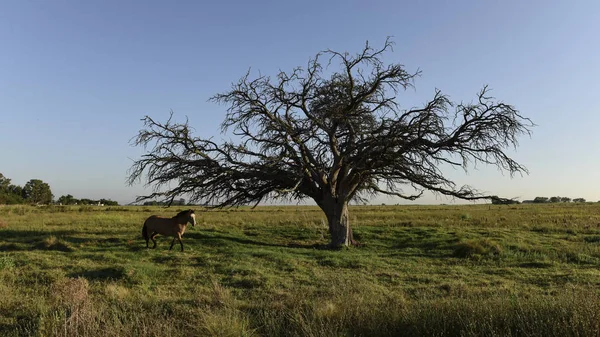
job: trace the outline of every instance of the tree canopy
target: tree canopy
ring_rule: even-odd
[[[23,188],[23,196],[26,201],[30,203],[39,204],[50,204],[53,199],[53,195],[50,188],[49,184],[46,183],[39,179],[32,179],[27,182]]]
[[[129,183],[133,184],[142,179],[155,190],[151,194],[139,197],[138,201],[159,198],[172,201],[179,195],[187,195],[191,201],[209,203],[216,207],[255,204],[267,199],[296,200],[306,198],[313,199],[327,215],[333,246],[353,243],[347,207],[349,201],[384,194],[411,200],[418,198],[427,190],[453,197],[470,200],[499,197],[486,195],[469,186],[459,186],[443,173],[442,165],[466,169],[473,164],[482,163],[495,166],[511,174],[528,172],[526,168],[508,156],[506,149],[517,146],[519,136],[529,135],[533,123],[514,107],[490,97],[488,86],[481,89],[472,103],[455,103],[438,89],[424,106],[407,109],[401,107],[399,96],[404,89],[411,87],[419,72],[409,72],[399,63],[385,64],[381,57],[392,50],[392,42],[387,40],[380,50],[368,44],[357,54],[327,50],[319,53],[304,67],[298,67],[289,72],[282,71],[274,78],[260,75],[254,79],[249,72],[225,92],[216,95],[210,100],[228,107],[222,126],[223,133],[236,136],[239,141],[218,141],[195,136],[187,120],[183,123],[172,122],[172,116],[164,123],[147,116],[143,119],[144,125],[132,143],[148,148],[148,152],[135,161],[130,171]],[[329,72],[336,65],[337,71]]]
[[[11,179],[7,178],[0,172],[0,204],[18,204],[24,202],[22,196],[22,189],[18,186],[11,184]]]
[[[11,179],[7,178],[0,172],[0,204],[22,204],[26,203],[33,204],[49,204],[53,202],[53,195],[49,184],[39,179],[31,179],[23,187],[11,184]],[[113,206],[118,205],[118,202],[107,199],[94,200],[88,199],[76,199],[71,194],[60,196],[56,202],[62,205],[86,204],[102,204],[108,206]]]

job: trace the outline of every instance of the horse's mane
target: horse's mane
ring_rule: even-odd
[[[188,210],[182,211],[178,213],[178,214],[174,216],[174,218],[184,215],[187,213],[194,213],[194,211],[190,209]]]

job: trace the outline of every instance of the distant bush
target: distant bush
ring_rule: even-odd
[[[78,212],[90,212],[94,211],[94,207],[92,206],[86,205],[82,205],[84,206],[80,206],[78,210],[80,211]]]
[[[499,244],[487,239],[483,239],[479,240],[474,240],[464,241],[457,244],[454,249],[453,256],[463,258],[470,258],[476,256],[488,256],[499,255],[502,250]]]
[[[0,270],[10,270],[14,268],[15,266],[15,262],[13,257],[7,254],[2,254],[4,255],[0,256]]]
[[[36,245],[37,250],[38,249],[45,250],[53,250],[58,251],[69,252],[73,251],[73,250],[68,243],[52,235],[44,239]]]
[[[20,196],[12,193],[8,193],[6,192],[4,193],[0,193],[0,204],[10,205],[19,204],[23,204],[24,202],[23,198]]]
[[[51,205],[46,205],[48,206],[43,206],[44,211],[51,213],[61,213],[69,211],[69,209],[67,206]]]
[[[132,210],[132,209],[124,207],[117,207],[111,206],[113,207],[108,207],[104,209],[104,211],[111,212],[127,212]]]
[[[32,208],[33,207],[23,206],[15,206],[17,207],[13,207],[9,208],[10,211],[15,214],[20,215],[24,215],[31,212]]]

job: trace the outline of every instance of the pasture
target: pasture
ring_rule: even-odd
[[[186,251],[168,250],[172,238],[157,236],[157,249],[146,249],[141,231],[144,220],[154,214],[170,217],[187,208],[56,206],[42,207],[0,206],[0,336],[424,336],[534,336],[600,336],[600,203],[581,204],[428,206],[352,206],[349,213],[355,237],[363,246],[335,251],[322,248],[328,242],[325,218],[318,208],[305,206],[242,208],[205,211],[196,206],[196,227],[188,226],[182,240]]]

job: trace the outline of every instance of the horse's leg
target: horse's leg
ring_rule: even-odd
[[[175,236],[173,239],[170,247],[169,250],[171,250],[175,242],[176,238]]]
[[[177,233],[177,237],[181,246],[181,250],[183,253],[184,249],[182,241],[181,233]]]
[[[142,235],[146,242],[146,248],[149,248],[149,242],[148,229],[146,224],[144,224],[142,231]]]
[[[155,237],[159,234],[155,232],[153,232],[151,236],[150,237],[150,238],[153,242],[153,247],[151,248],[155,249],[157,245],[157,243],[155,239]]]

